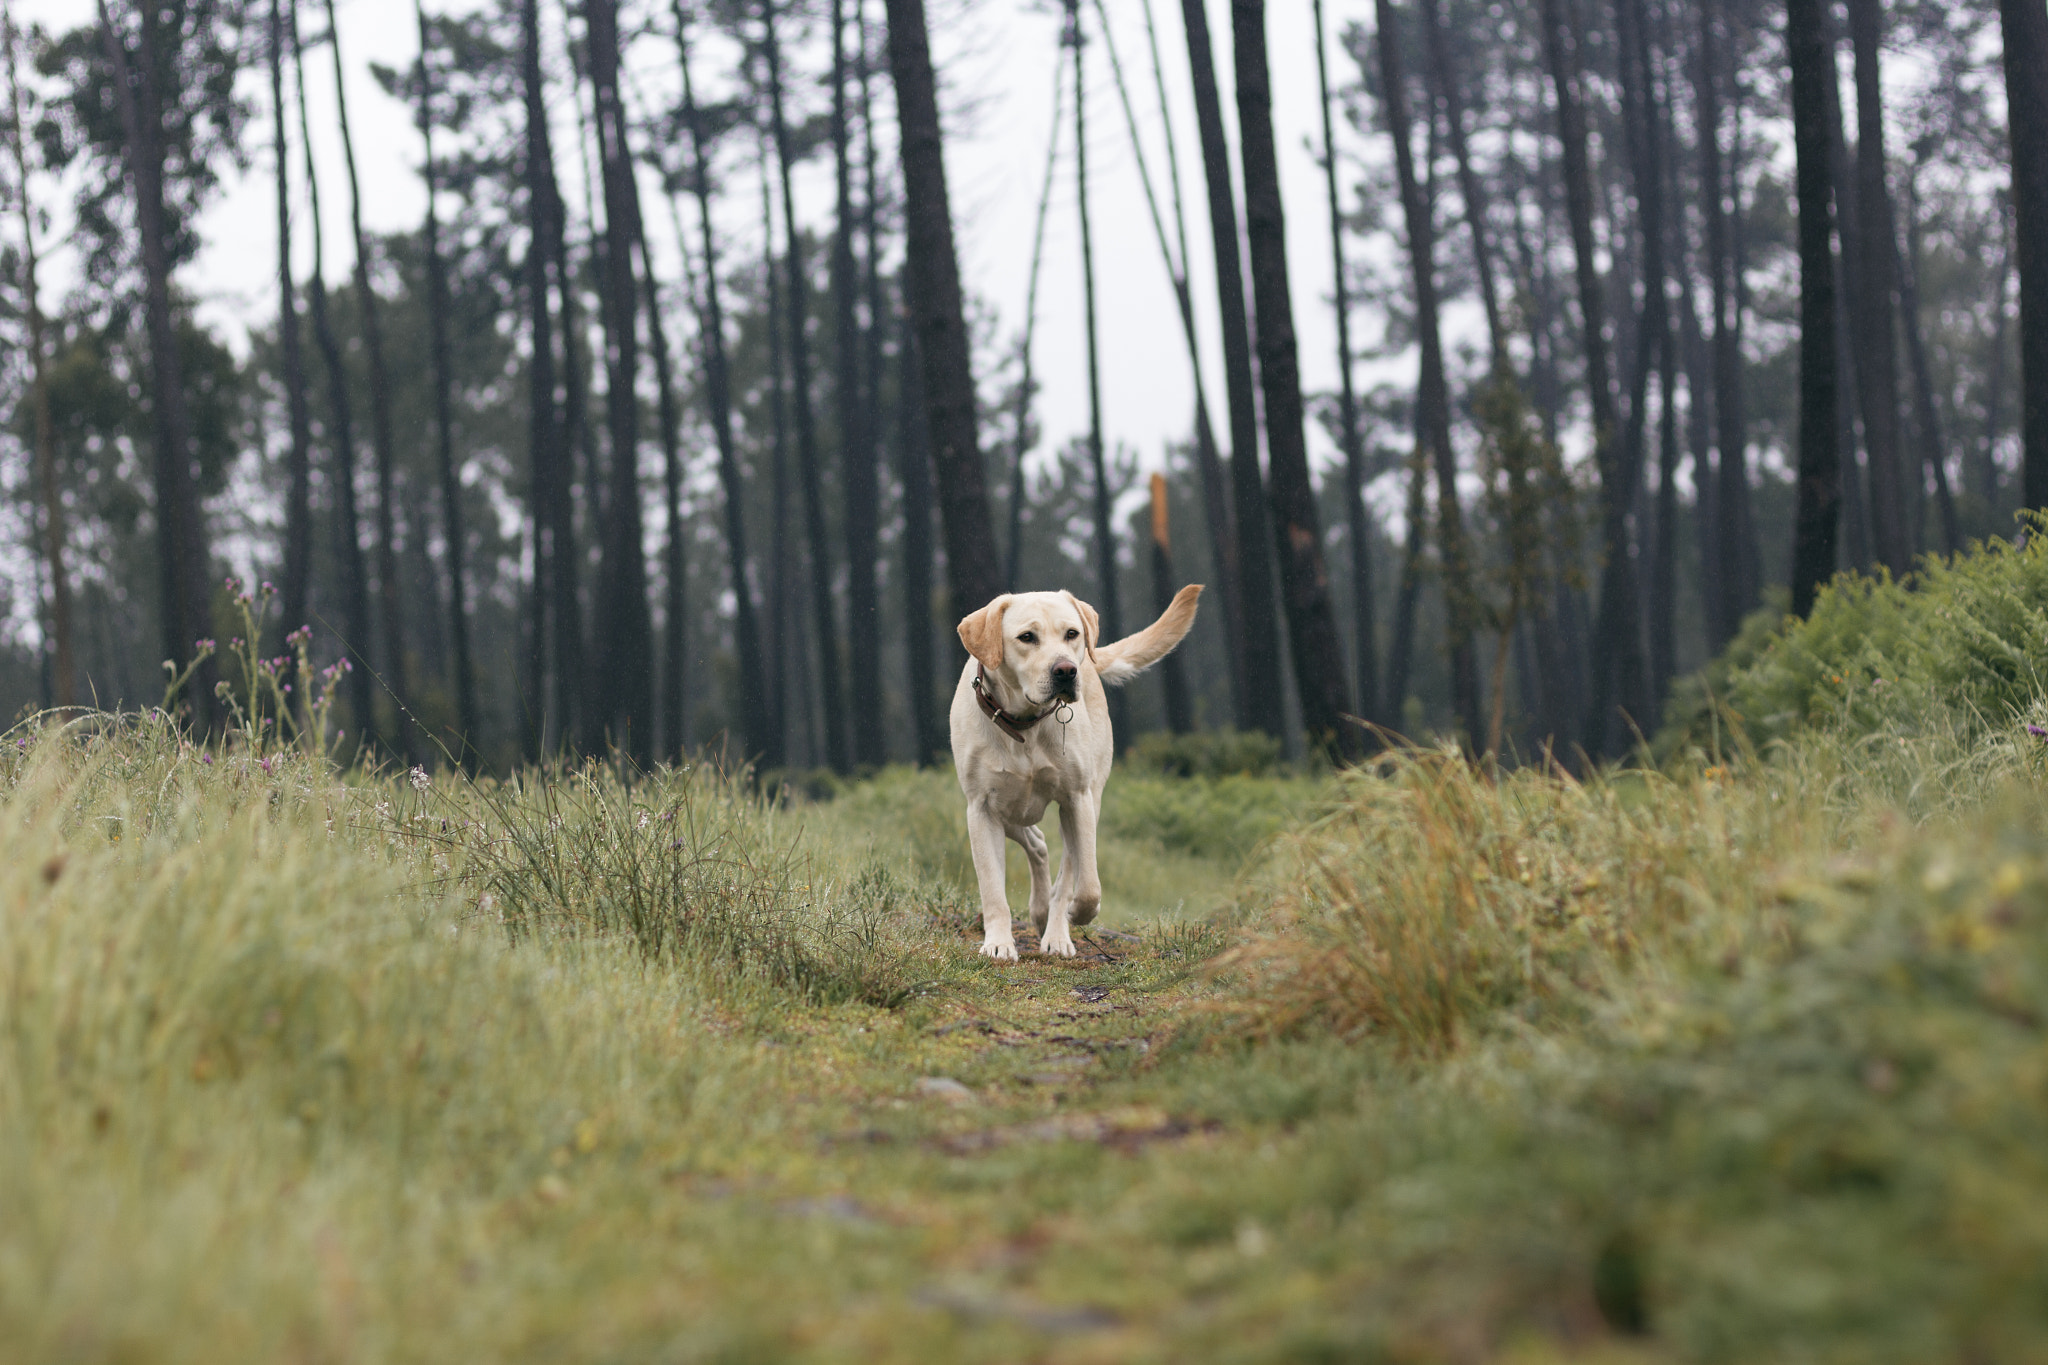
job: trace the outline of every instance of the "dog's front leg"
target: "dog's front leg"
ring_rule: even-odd
[[[977,875],[984,929],[984,940],[979,949],[980,954],[1001,961],[1015,961],[1017,957],[1006,894],[1006,867],[1005,832],[1001,822],[977,804],[970,804],[967,811],[971,852]]]
[[[1097,915],[1101,898],[1095,846],[1098,803],[1093,794],[1082,794],[1060,805],[1063,846],[1061,873],[1040,947],[1043,952],[1070,957],[1076,954],[1069,926],[1090,924]]]
[[[1007,827],[1008,837],[1022,847],[1026,855],[1031,881],[1029,910],[1034,926],[1041,935],[1045,932],[1052,894],[1047,842],[1041,830],[1035,825],[1018,825]]]

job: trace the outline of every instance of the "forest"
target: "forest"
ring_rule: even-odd
[[[1109,638],[1135,628],[1183,581],[1210,584],[1212,609],[1186,651],[1120,701],[1124,734],[1231,727],[1273,735],[1293,754],[1358,755],[1388,735],[1456,735],[1475,752],[1619,755],[1659,725],[1672,681],[1713,659],[1758,611],[1802,613],[1837,570],[1889,572],[2015,529],[2048,453],[2040,123],[2048,48],[2030,4],[1426,1],[1313,10],[1314,53],[1268,53],[1262,4],[1239,0],[1213,29],[1206,9],[1069,3],[1029,59],[1055,78],[1038,185],[1035,247],[1011,280],[963,277],[948,194],[948,88],[919,2],[413,7],[417,57],[372,74],[411,122],[410,146],[356,145],[349,135],[349,11],[283,1],[185,0],[158,11],[110,4],[72,27],[9,20],[1,451],[9,586],[0,682],[8,710],[174,703],[204,732],[252,681],[199,643],[240,637],[237,595],[259,593],[260,656],[297,675],[286,635],[307,627],[300,719],[326,690],[347,753],[486,768],[616,746],[641,764],[710,747],[773,770],[853,772],[939,754],[960,614],[1006,589],[1064,585],[1098,604]],[[1180,312],[1152,320],[1157,353],[1195,400],[1156,451],[1104,431],[1088,153],[1142,182],[1149,221],[1094,222],[1095,233],[1146,238]],[[208,206],[240,184],[273,185],[275,282],[236,332],[197,305]],[[1080,210],[1084,335],[1047,337],[1036,316],[1061,263],[1042,259],[1056,179],[1061,213]],[[1046,351],[1086,350],[1086,429],[1045,429]],[[426,209],[416,228],[367,231],[364,198],[397,175],[419,177]],[[1320,123],[1276,127],[1270,73],[1304,74],[1313,56]],[[1282,208],[1279,150],[1300,139],[1320,172]],[[1330,323],[1329,391],[1306,387],[1301,347]],[[1300,288],[1303,240],[1329,256],[1328,294]]]
[[[2048,149],[2048,4],[2041,0],[1407,0],[999,6],[988,0],[485,0],[458,11],[377,0],[6,0],[0,270],[0,1296],[7,1363],[1254,1362],[1973,1365],[2048,1359]],[[1190,582],[1207,604],[1180,652],[1119,694],[1113,781],[1001,872],[1017,909],[1067,842],[1100,865],[1100,915],[1063,942],[1019,922],[1014,961],[979,957],[996,867],[974,850],[942,720],[960,616],[1013,587],[1069,587],[1120,637]]]

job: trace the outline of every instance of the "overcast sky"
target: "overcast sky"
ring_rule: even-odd
[[[1022,327],[1035,214],[1051,127],[1061,16],[1054,6],[1010,0],[931,0],[933,39],[949,116],[948,169],[966,287],[995,313],[1005,351]],[[1086,49],[1089,165],[1106,436],[1135,448],[1148,466],[1190,429],[1193,390],[1173,293],[1146,213],[1128,129],[1111,78],[1106,47],[1097,40]],[[1309,392],[1333,388],[1336,370],[1326,203],[1309,140],[1321,141],[1312,23],[1308,0],[1285,0],[1270,7],[1268,34],[1302,376]],[[418,135],[407,109],[384,93],[369,72],[372,63],[407,66],[418,52],[411,0],[337,0],[353,130],[364,175],[364,217],[372,231],[414,230],[423,212]],[[246,89],[259,111],[248,132],[252,165],[215,199],[200,227],[206,248],[180,277],[211,323],[232,336],[275,315],[275,229],[267,77],[252,69]],[[1070,94],[1046,236],[1035,352],[1045,451],[1086,430],[1088,417]],[[1213,268],[1179,6],[1172,0],[1154,0],[1188,220],[1208,391],[1222,429],[1220,353],[1214,322]],[[307,63],[331,280],[343,277],[349,262],[346,185],[335,131],[330,58]],[[1162,197],[1167,194],[1165,141],[1138,0],[1114,0],[1115,44],[1136,102],[1146,160]],[[740,137],[724,153],[724,232],[743,251],[759,240],[758,162]],[[658,38],[643,38],[632,53],[636,87],[648,101],[667,98],[674,79],[666,4],[660,7]],[[819,157],[796,183],[799,216],[823,228],[833,207],[828,158]],[[19,18],[61,30],[92,18],[88,0],[10,0]],[[559,173],[572,203],[583,196],[571,105],[557,87]],[[1235,128],[1227,3],[1210,4],[1228,126]],[[734,51],[706,39],[698,78],[715,92]],[[45,287],[55,293],[75,278],[75,259],[56,243]],[[1367,9],[1362,0],[1336,0],[1326,15],[1333,36]],[[823,67],[823,44],[813,41],[794,57],[815,76]],[[561,7],[542,6],[555,52],[564,39]],[[650,233],[668,240],[667,213],[649,198]],[[301,210],[299,274],[309,269],[310,247]],[[1355,67],[1339,56],[1332,72],[1341,85],[1355,80]],[[1358,134],[1339,124],[1339,150],[1357,151]],[[302,25],[309,36],[325,27],[309,5]],[[625,20],[655,16],[649,7],[629,2]],[[1318,430],[1309,435],[1319,459],[1333,458]],[[1091,35],[1100,21],[1092,5],[1083,11]],[[1009,433],[984,431],[985,449]],[[879,20],[881,0],[867,0],[868,13]],[[883,154],[892,162],[893,124]]]

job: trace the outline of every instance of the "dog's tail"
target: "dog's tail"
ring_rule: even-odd
[[[1111,643],[1097,646],[1094,652],[1095,664],[1102,682],[1119,686],[1137,676],[1172,652],[1189,632],[1195,619],[1198,599],[1203,589],[1202,584],[1182,587],[1159,619],[1142,631]]]

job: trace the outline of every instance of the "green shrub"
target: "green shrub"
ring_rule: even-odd
[[[1282,766],[1283,750],[1279,739],[1258,731],[1239,731],[1227,728],[1185,733],[1154,731],[1139,737],[1131,746],[1125,761],[1129,769],[1170,776],[1215,778],[1234,775],[1267,776]]]
[[[1803,621],[1757,613],[1720,661],[1674,688],[1657,746],[1666,755],[1688,746],[1766,744],[1814,727],[1845,734],[1914,733],[1953,726],[1969,734],[2012,723],[2037,703],[2048,670],[2048,519],[2035,518],[2029,542],[2019,549],[2003,541],[1981,542],[1949,560],[1930,558],[1905,582],[1843,573],[1823,589]]]

